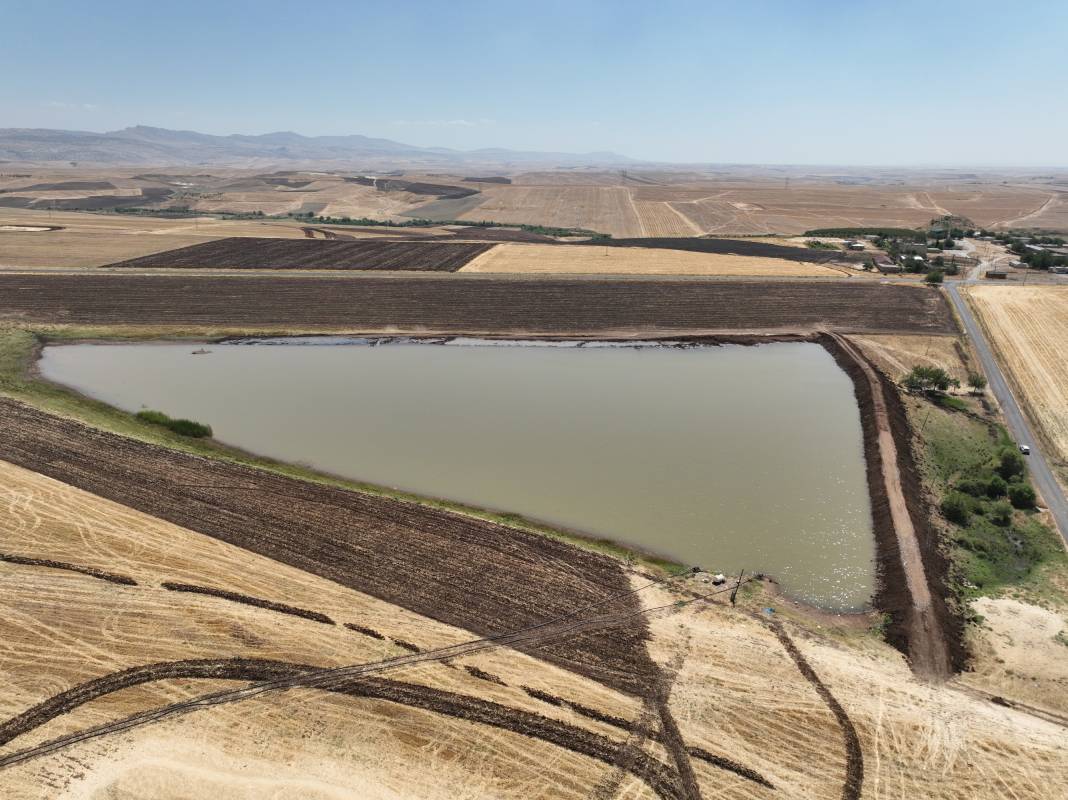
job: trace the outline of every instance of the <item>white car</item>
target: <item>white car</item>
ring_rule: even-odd
[[[1024,455],[1030,455],[1030,447],[1027,445],[1019,445],[1020,452]]]

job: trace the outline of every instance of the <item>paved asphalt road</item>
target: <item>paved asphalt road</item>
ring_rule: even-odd
[[[1033,480],[1063,537],[1068,545],[1068,501],[1052,472],[1039,444],[1032,433],[1031,427],[1015,399],[1007,382],[981,329],[960,293],[956,283],[946,283],[946,289],[964,325],[968,337],[972,340],[989,382],[989,386],[1001,407],[1010,433],[1018,443],[1030,445],[1031,454],[1026,457]]]

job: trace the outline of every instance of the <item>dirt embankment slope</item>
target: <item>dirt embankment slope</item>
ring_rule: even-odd
[[[764,330],[801,331],[955,333],[953,321],[942,294],[919,287],[843,281],[726,281],[605,278],[493,278],[457,275],[385,277],[352,273],[343,277],[175,275],[0,275],[0,320],[30,323],[189,325],[387,332],[517,335],[579,335],[583,334],[670,335]]]
[[[965,659],[960,618],[948,606],[946,584],[948,565],[939,548],[937,533],[929,526],[917,470],[911,450],[909,427],[895,386],[876,370],[853,344],[841,336],[821,336],[821,341],[853,381],[860,409],[878,559],[878,587],[875,598],[876,607],[890,616],[887,638],[908,656],[911,666],[919,676],[942,681],[963,667]]]
[[[630,588],[627,574],[618,561],[538,535],[414,504],[290,479],[220,461],[211,461],[114,435],[38,411],[12,400],[0,400],[4,436],[0,440],[0,458],[133,508],[305,570],[424,615],[482,635],[491,635],[555,618]],[[537,650],[539,655],[619,690],[645,693],[656,671],[645,650],[646,625],[640,616],[631,624],[608,631],[590,631]],[[614,610],[639,609],[632,596],[614,604]]]

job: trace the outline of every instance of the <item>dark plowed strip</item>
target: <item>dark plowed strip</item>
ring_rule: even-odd
[[[715,755],[699,747],[688,747],[689,756],[703,761],[724,770],[732,772],[739,776],[770,789],[775,789],[774,785],[759,773],[732,760],[724,757]]]
[[[546,717],[477,698],[419,685],[408,684],[381,678],[362,678],[315,688],[356,697],[382,700],[487,725],[544,741],[605,763],[612,763],[619,744],[606,737]],[[122,689],[155,681],[179,678],[201,678],[258,681],[297,676],[317,668],[306,665],[260,659],[205,659],[152,664],[125,670],[82,684],[55,696],[0,724],[0,746],[92,700]],[[673,770],[662,762],[646,753],[640,753],[632,771],[665,800],[683,800]]]
[[[9,563],[70,571],[112,583],[130,586],[138,585],[134,579],[123,575],[108,572],[91,567],[44,559],[26,557],[0,553],[0,561]]]
[[[408,651],[416,653],[421,652],[421,648],[414,644],[407,641],[393,638],[392,640],[394,644]]]
[[[547,692],[525,686],[519,687],[528,695],[543,702],[560,707],[564,705],[564,701],[560,698]]]
[[[114,273],[86,275],[0,275],[0,319],[73,324],[143,324],[339,328],[355,332],[375,331],[474,334],[585,334],[619,332],[673,334],[774,328],[796,330],[823,328],[841,331],[955,333],[955,327],[942,294],[926,288],[857,281],[739,281],[553,278],[489,278],[459,274],[444,276],[351,276],[255,275],[237,276],[131,275]]]
[[[842,800],[859,800],[863,786],[864,766],[863,754],[856,729],[845,710],[822,681],[798,649],[781,624],[776,620],[769,620],[768,624],[796,665],[801,673],[810,683],[834,715],[842,729],[847,757],[846,776],[842,792]]]
[[[647,237],[600,240],[594,240],[582,243],[587,245],[623,247],[638,247],[654,249],[666,249],[715,254],[725,254],[756,257],[777,258],[793,261],[822,263],[833,261],[861,260],[844,252],[805,248],[742,240],[688,237]]]
[[[377,631],[357,624],[356,623],[346,622],[343,626],[356,632],[378,640],[386,640],[385,636]]]
[[[115,263],[108,266],[127,268],[191,268],[310,269],[424,271],[454,272],[482,253],[491,248],[494,244],[362,240],[349,237],[343,238],[331,232],[325,239],[292,239],[241,237],[231,237],[163,252]]]
[[[296,480],[226,462],[196,457],[94,429],[72,420],[53,416],[8,399],[0,399],[0,458],[103,497],[317,575],[436,620],[486,637],[555,619],[620,594],[612,604],[587,613],[635,613],[641,608],[619,561],[550,538],[416,504]],[[657,670],[645,651],[646,621],[640,616],[617,628],[591,631],[528,649],[537,656],[626,692],[643,694]]]
[[[163,588],[172,591],[205,595],[220,598],[239,603],[315,621],[321,623],[333,625],[334,621],[329,617],[322,613],[224,590],[220,589],[167,581],[161,584]]]
[[[492,683],[503,686],[508,685],[497,676],[483,670],[473,665],[464,665],[464,669],[471,675],[476,678]]]

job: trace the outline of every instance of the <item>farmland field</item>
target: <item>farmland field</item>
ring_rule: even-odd
[[[335,800],[354,789],[436,799],[494,795],[503,798],[585,800],[603,795],[606,786],[629,800],[685,797],[670,778],[670,758],[650,704],[536,657],[505,647],[455,659],[451,664],[425,662],[392,671],[384,681],[348,684],[353,694],[296,687],[79,743],[76,747],[4,768],[1,785],[13,800],[50,800],[68,791],[176,800],[192,791],[222,800],[246,800],[253,784],[260,796]],[[9,689],[0,700],[3,724],[71,689],[105,679],[131,687],[76,704],[63,715],[45,709],[26,721],[4,752],[204,694],[243,685],[256,664],[334,666],[375,660],[406,653],[397,640],[441,648],[470,638],[471,634],[358,591],[0,460],[0,532],[8,549],[130,576],[136,586],[121,586],[58,569],[0,562],[0,581],[4,581],[2,635],[14,647],[0,659],[0,672]],[[953,800],[963,795],[981,798],[994,773],[1013,786],[1018,800],[1037,800],[1068,774],[1061,729],[951,689],[923,684],[883,645],[867,644],[863,660],[841,645],[841,630],[834,637],[800,633],[792,623],[779,624],[809,672],[801,672],[774,628],[718,599],[649,618],[651,657],[672,672],[667,712],[674,712],[702,796],[729,789],[736,797],[839,800],[849,768],[843,728],[810,681],[823,678],[857,736],[865,780],[900,786],[905,795]],[[338,624],[331,626],[203,595],[166,592],[162,584],[177,579],[294,604],[328,614]],[[637,595],[647,608],[673,603],[689,595],[653,587]],[[738,599],[747,612],[776,601],[743,595]],[[131,683],[146,664],[158,679]],[[247,672],[223,669],[226,665],[248,663]]]
[[[310,484],[222,462],[211,462],[55,418],[9,400],[0,400],[5,435],[0,447],[0,458],[133,508],[446,623],[483,635],[531,624],[592,602],[602,593],[624,590],[628,580],[618,561],[541,536],[397,500]],[[653,675],[644,647],[645,627],[640,617],[629,626],[560,641],[538,652],[565,667],[620,689],[639,693]],[[79,464],[93,464],[87,472]]]
[[[831,268],[812,263],[764,257],[742,256],[635,247],[604,247],[589,245],[502,244],[477,257],[462,267],[462,272],[497,273],[625,274],[820,277],[841,277],[844,270]]]
[[[357,240],[339,239],[287,239],[232,237],[108,265],[123,268],[189,268],[386,270],[403,271],[455,271],[475,257],[494,247],[491,243],[429,242],[404,242],[369,239]]]
[[[975,286],[967,289],[969,299],[978,311],[983,324],[999,354],[1002,366],[1009,372],[1019,398],[1053,448],[1055,457],[1062,469],[1068,464],[1068,367],[1068,287],[1015,287]]]
[[[856,332],[955,332],[954,324],[942,294],[924,288],[856,281],[695,281],[654,279],[530,278],[454,274],[386,277],[353,272],[340,277],[242,275],[238,276],[132,275],[116,273],[85,275],[0,275],[0,321],[78,324],[205,325],[233,329],[245,328],[339,330],[350,332],[402,332],[529,335],[534,334],[666,335],[773,330],[792,332],[822,328]]]

